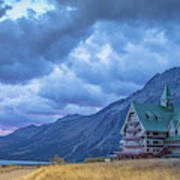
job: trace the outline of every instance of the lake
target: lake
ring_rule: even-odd
[[[45,162],[31,161],[16,161],[12,160],[14,161],[8,160],[0,160],[0,165],[40,165],[51,164],[49,162]]]

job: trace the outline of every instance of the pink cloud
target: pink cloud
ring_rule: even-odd
[[[7,130],[0,129],[0,136],[4,136],[9,134],[13,132],[15,130],[9,130],[11,129]]]
[[[51,113],[42,113],[30,112],[32,113],[27,113],[28,115],[33,116],[51,116],[49,117],[54,116],[63,116],[67,114],[63,113],[57,113],[53,112]]]
[[[65,99],[61,99],[61,102],[67,103],[78,104],[78,105],[82,103],[83,105],[83,106],[95,108],[101,108],[103,107],[98,105],[92,104],[88,104],[87,105],[86,100],[82,99],[73,99],[69,100]]]
[[[10,126],[6,125],[2,124],[4,125],[0,124],[0,128],[1,127],[0,129],[9,129],[15,130],[19,128],[18,126]]]
[[[14,126],[8,126],[0,124],[0,136],[4,136],[9,134],[13,132],[19,128],[20,127]]]

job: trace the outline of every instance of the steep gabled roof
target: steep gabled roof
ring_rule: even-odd
[[[134,108],[138,116],[140,121],[144,128],[145,129],[148,131],[155,131],[164,132],[168,131],[169,124],[171,119],[173,118],[173,112],[169,111],[168,109],[164,108],[161,106],[150,104],[145,104],[133,103]],[[151,118],[148,118],[148,114],[151,114]]]
[[[161,100],[165,100],[172,99],[171,94],[169,88],[167,84],[165,84],[164,90],[162,96],[161,95]]]
[[[137,116],[136,112],[134,108],[134,103],[131,103],[130,107],[129,108],[128,113],[127,113],[125,121],[121,129],[120,134],[123,134],[124,129],[126,126],[126,122],[127,122],[129,117],[129,113],[132,111],[133,112],[135,112],[136,116]],[[144,127],[140,124],[142,128]],[[139,119],[139,118],[138,117],[138,119]]]

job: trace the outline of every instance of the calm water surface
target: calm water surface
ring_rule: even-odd
[[[29,161],[16,161],[4,160],[0,160],[0,165],[38,165],[51,164],[48,162],[43,162]]]

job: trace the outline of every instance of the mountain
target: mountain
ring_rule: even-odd
[[[119,142],[121,138],[119,133],[124,121],[128,108],[129,104],[133,101],[144,103],[154,103],[158,105],[165,83],[168,83],[174,98],[175,105],[180,105],[180,67],[168,70],[161,74],[159,73],[154,76],[143,88],[125,99],[120,100],[111,104],[97,113],[89,116],[83,116],[76,114],[67,116],[58,120],[54,123],[40,126],[36,126],[32,125],[18,130],[7,136],[0,138],[0,159],[37,160],[48,160],[57,154],[69,161],[82,161],[86,157],[103,156],[115,150],[118,150]]]

